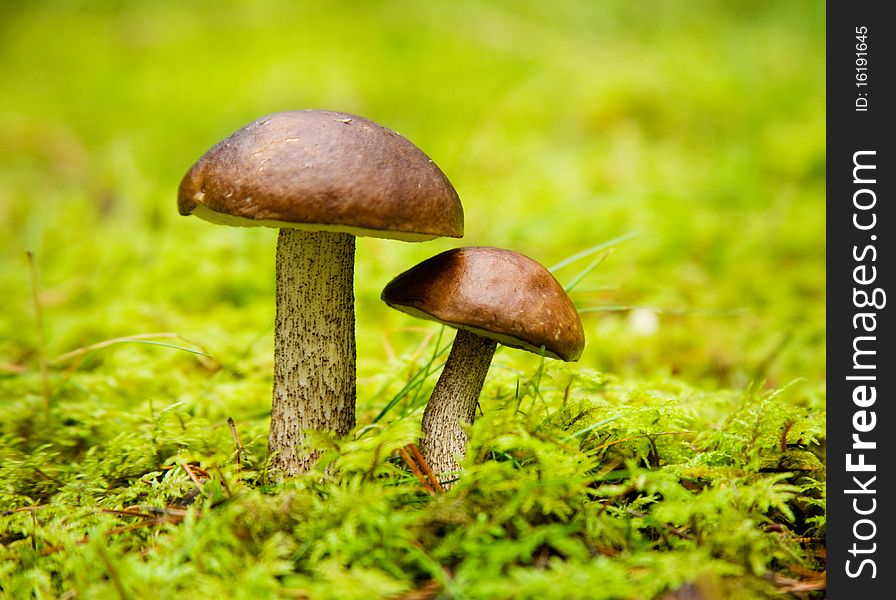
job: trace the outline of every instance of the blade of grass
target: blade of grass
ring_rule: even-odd
[[[211,358],[211,355],[202,351],[172,344],[148,340],[131,340],[121,343],[131,343],[151,345],[155,345],[175,349],[180,350],[197,355]]]
[[[129,343],[137,343],[162,346],[187,352],[203,357],[212,358],[207,352],[173,344],[155,341],[159,339],[178,339],[201,348],[201,345],[191,341],[175,333],[167,332],[148,333],[109,339],[76,349],[51,359],[49,364],[59,364],[85,355],[94,351],[117,345]]]
[[[607,305],[605,306],[595,306],[580,308],[576,309],[580,313],[603,312],[623,312],[640,309],[649,310],[659,314],[664,314],[672,316],[698,316],[721,317],[731,317],[746,314],[749,310],[744,307],[739,307],[727,309],[700,309],[678,308],[659,308],[646,306],[630,305]]]
[[[438,352],[445,329],[445,325],[441,325],[435,343],[433,346],[433,354],[430,360],[430,365],[438,358]],[[417,385],[414,390],[414,394],[411,400],[411,405],[416,405],[420,390],[424,387],[421,385]]]
[[[417,370],[408,382],[392,398],[376,417],[371,422],[376,423],[384,417],[408,392],[414,385],[418,385],[418,378],[423,375],[420,383],[431,374],[443,366],[442,363],[433,369],[429,368],[438,357],[447,352],[452,344],[448,344],[433,355],[431,359]]]
[[[615,415],[586,427],[562,439],[563,442],[567,442],[571,441],[576,438],[602,426],[607,424],[619,418],[622,415]]]
[[[533,376],[524,383],[526,390],[523,395],[531,395],[532,399],[531,409],[534,413],[536,403],[541,399],[546,415],[546,421],[550,420],[552,415],[547,402],[540,389],[545,366],[545,348],[542,346],[539,353],[540,360],[537,368]],[[519,398],[516,412],[523,412],[518,409],[523,398]]]
[[[600,264],[603,262],[612,250],[606,252],[599,255],[594,259],[591,262],[588,266],[575,276],[571,282],[564,287],[564,291],[568,293],[569,292]]]
[[[618,244],[638,236],[637,232],[630,232],[605,242],[598,244],[573,255],[551,266],[548,270],[552,272],[559,270],[581,259],[606,250]]]
[[[35,323],[38,337],[37,344],[39,366],[41,375],[42,391],[44,402],[45,415],[48,416],[50,411],[51,395],[52,397],[49,380],[49,369],[46,355],[45,332],[42,313],[42,306],[40,301],[39,282],[37,266],[32,252],[29,249],[26,253],[31,278],[33,302],[35,315]]]

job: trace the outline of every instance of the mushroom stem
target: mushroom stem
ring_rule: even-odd
[[[446,488],[444,474],[461,470],[459,458],[465,456],[465,448],[469,437],[463,426],[474,421],[476,405],[497,344],[495,340],[482,337],[466,330],[459,329],[444,368],[435,387],[423,416],[421,448],[424,458],[435,473],[444,475],[440,479]]]
[[[305,430],[319,430],[331,432],[340,437],[346,435],[355,425],[356,364],[353,281],[355,237],[347,233],[311,232],[283,227],[279,232],[276,263],[276,312],[273,399],[269,451],[272,456],[269,470],[272,480],[280,480],[308,470],[320,454],[302,451]]]

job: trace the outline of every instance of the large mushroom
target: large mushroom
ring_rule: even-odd
[[[251,122],[211,148],[188,170],[178,189],[178,208],[181,215],[194,215],[213,223],[237,226],[263,226],[279,228],[276,261],[276,312],[273,399],[269,443],[271,476],[277,480],[305,471],[312,465],[317,455],[297,451],[306,430],[324,430],[343,437],[355,425],[356,365],[353,273],[356,235],[423,242],[440,236],[463,237],[463,210],[452,184],[428,156],[403,136],[370,120],[342,112],[311,110],[274,113]]]
[[[423,416],[421,448],[423,456],[432,469],[444,477],[459,470],[459,458],[464,456],[468,438],[464,425],[473,423],[478,398],[498,342],[504,345],[567,361],[577,361],[584,348],[584,331],[579,315],[563,288],[547,269],[532,259],[512,251],[490,247],[467,247],[446,251],[422,262],[394,278],[383,290],[381,297],[389,306],[414,316],[439,322],[458,330],[446,364],[436,384]]]

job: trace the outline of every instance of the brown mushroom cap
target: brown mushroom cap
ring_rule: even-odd
[[[516,252],[490,247],[467,247],[449,250],[426,260],[397,276],[384,289],[380,298],[391,307],[414,316],[436,321],[494,339],[505,345],[540,354],[542,345],[547,356],[573,362],[580,357],[584,347],[584,331],[579,315],[563,288],[548,270],[537,262]]]
[[[257,119],[214,146],[193,165],[182,180],[178,192],[178,208],[181,215],[193,214],[211,222],[230,225],[283,227],[420,241],[442,236],[463,237],[463,210],[455,189],[434,162],[416,146],[397,133],[367,119],[342,112],[307,110],[276,113]]]

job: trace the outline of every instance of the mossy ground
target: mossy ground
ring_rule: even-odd
[[[0,11],[0,313],[0,594],[13,598],[128,598],[192,596],[247,598],[806,598],[824,595],[824,3],[816,2],[679,3],[500,2],[165,2],[7,2]],[[466,237],[416,244],[359,238],[356,282],[359,371],[358,428],[349,440],[314,439],[325,451],[319,470],[281,486],[265,481],[265,464],[271,381],[274,231],[217,227],[175,215],[174,194],[181,174],[207,147],[256,116],[308,106],[353,111],[396,129],[424,149],[455,183],[466,209]],[[397,272],[457,244],[506,246],[554,267],[582,313],[588,343],[581,361],[572,366],[501,348],[487,379],[463,477],[448,493],[429,497],[395,452],[418,437],[420,417],[452,332],[387,309],[378,292]],[[613,246],[563,265],[563,260],[611,239]],[[27,258],[33,252],[38,294]]]

